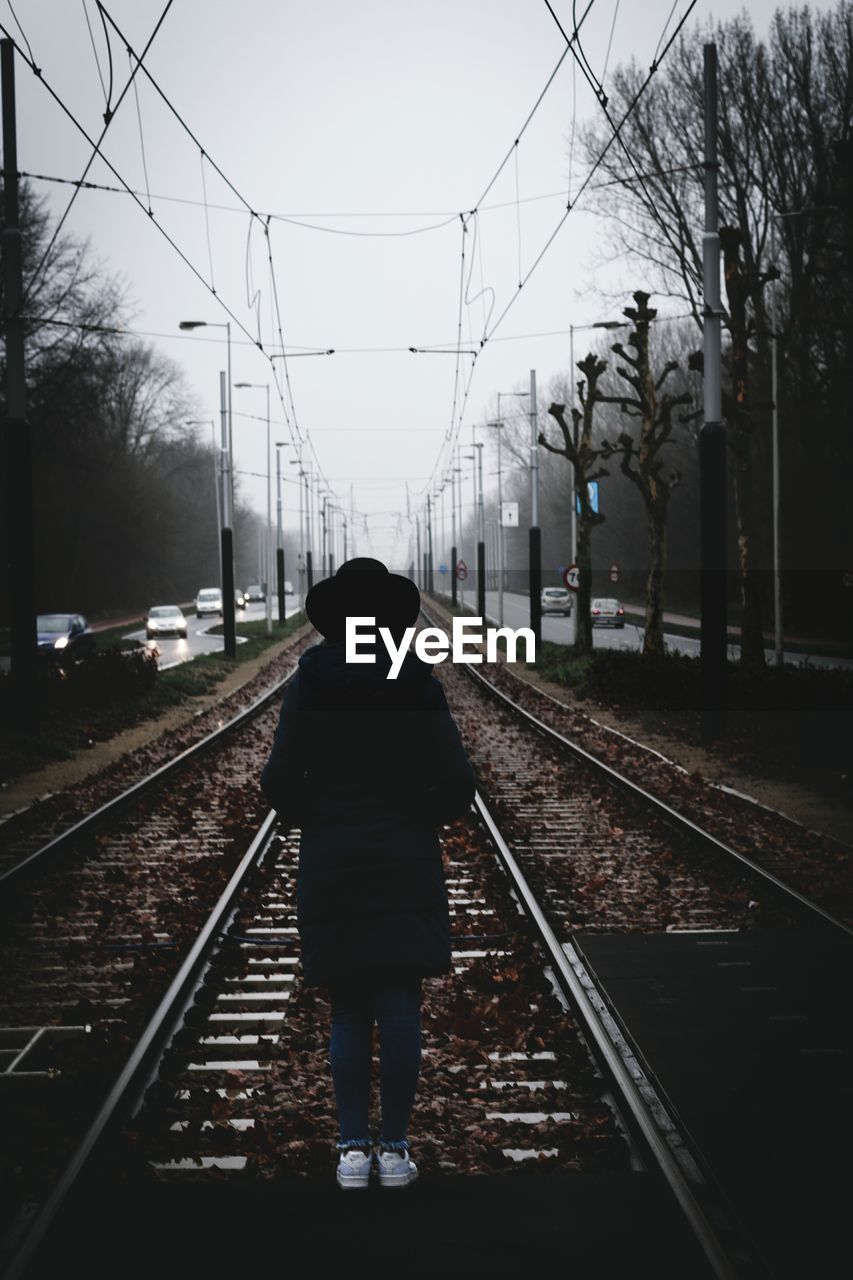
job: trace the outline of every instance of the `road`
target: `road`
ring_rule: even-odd
[[[623,629],[598,626],[593,629],[593,648],[612,648],[641,650],[645,628],[627,621]],[[561,644],[573,644],[575,636],[575,619],[545,614],[542,620],[542,639]],[[529,599],[526,595],[504,592],[504,625],[516,628],[529,625]],[[796,653],[785,653],[785,664],[801,665],[807,662],[810,666],[853,668],[853,659],[841,657]],[[700,652],[699,638],[664,633],[666,650],[699,657]],[[490,622],[498,623],[498,591],[486,591],[486,608]],[[741,646],[729,643],[728,655],[731,660],[739,659]],[[475,605],[476,598],[470,587],[465,593],[464,603],[469,607]],[[768,663],[772,665],[775,661],[773,650],[767,649],[766,654]]]
[[[163,636],[151,641],[147,640],[144,628],[126,632],[123,638],[136,641],[149,647],[155,647],[159,650],[158,669],[165,670],[174,667],[204,654],[222,652],[224,645],[224,636],[210,634],[211,629],[221,624],[222,619],[217,616],[198,617],[187,614],[187,639]],[[266,615],[264,602],[251,602],[244,610],[237,610],[238,623],[244,621],[263,621]],[[300,608],[296,597],[287,597],[286,616],[290,616]],[[243,643],[244,639],[237,635],[237,644]],[[273,612],[275,617],[277,605],[273,600]]]

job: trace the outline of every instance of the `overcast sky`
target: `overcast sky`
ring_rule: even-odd
[[[546,3],[527,0],[174,0],[145,58],[146,68],[195,136],[209,161],[142,74],[117,108],[102,152],[159,222],[199,273],[200,280],[130,195],[82,190],[65,226],[89,242],[104,268],[124,279],[133,305],[133,326],[183,369],[200,418],[219,420],[219,370],[225,368],[225,330],[178,332],[182,318],[224,323],[231,309],[233,382],[270,383],[274,440],[310,440],[303,450],[342,504],[366,514],[371,535],[358,548],[402,567],[408,554],[407,489],[414,510],[441,481],[449,432],[461,422],[461,439],[494,414],[496,393],[523,389],[535,367],[540,387],[568,365],[568,326],[612,317],[617,308],[602,297],[608,234],[580,201],[523,287],[518,289],[565,211],[569,182],[573,108],[579,123],[598,108],[568,55],[516,149],[513,144],[566,46]],[[111,59],[94,0],[0,0],[3,23],[17,36],[13,7],[46,81],[92,137],[102,128]],[[598,77],[627,58],[649,65],[670,15],[670,31],[687,7],[686,0],[595,0],[583,29],[583,48]],[[17,62],[19,168],[28,173],[79,179],[92,149],[29,69]],[[109,0],[106,6],[123,39],[110,27],[114,107],[130,68],[125,41],[141,54],[167,0]],[[235,468],[266,473],[263,388],[233,391]],[[729,17],[744,7],[732,0],[698,1],[689,23]],[[477,350],[484,329],[491,334],[471,373],[472,356],[458,358],[462,238],[467,262],[459,346]],[[33,184],[55,213],[63,211],[73,189],[40,179]],[[258,511],[266,509],[266,480],[244,474],[241,491]],[[752,0],[748,7],[758,34],[765,34],[774,3]],[[87,176],[92,182],[121,185],[99,158]],[[286,525],[295,526],[296,487],[285,485]],[[278,321],[289,361],[270,360],[252,344],[258,334],[266,352],[281,351]],[[560,24],[571,30],[572,3],[551,0]],[[407,348],[437,345],[452,353],[412,354]],[[483,200],[484,193],[508,151],[511,158]],[[572,188],[584,172],[575,148]],[[335,355],[295,357],[297,351],[329,350]],[[461,214],[479,208],[464,234]]]

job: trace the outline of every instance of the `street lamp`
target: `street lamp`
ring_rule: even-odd
[[[504,427],[503,421],[499,419],[485,424],[497,431],[498,453],[497,475],[498,479],[498,556],[499,565],[498,580],[498,615],[499,625],[503,627],[504,619],[504,585],[505,563],[504,536],[503,530],[502,475],[501,431]],[[501,393],[498,393],[499,412],[500,414],[500,399]]]
[[[298,459],[290,463],[299,467],[299,475],[303,479],[305,488],[305,515],[303,545],[304,563],[299,572],[307,574],[307,587],[309,591],[313,584],[311,516],[310,491],[309,485],[310,471],[305,469],[302,462],[301,449]],[[300,531],[303,532],[303,499],[302,488],[300,485]],[[304,466],[311,467],[309,462]]]
[[[476,469],[475,473],[477,481],[476,501],[477,523],[477,606],[479,616],[485,619],[486,609],[485,549],[482,466],[482,451],[484,447],[483,442],[474,442],[473,447],[475,452],[465,457],[476,462]]]
[[[283,624],[286,618],[285,579],[285,560],[283,540],[282,516],[281,479],[281,449],[287,447],[287,442],[275,442],[276,456],[276,481],[277,497],[276,512],[277,516],[276,553],[276,571],[278,614],[279,623]]]
[[[222,579],[222,566],[221,547],[219,533],[221,525],[219,482],[219,462],[216,453],[215,422],[212,418],[207,420],[186,420],[184,425],[209,425],[212,433],[214,472],[214,481],[216,524],[216,538],[218,551],[219,569],[219,582],[221,587]]]
[[[265,602],[266,626],[267,634],[272,634],[272,604],[270,586],[272,576],[270,544],[271,534],[271,468],[270,445],[270,406],[269,383],[257,384],[246,382],[239,382],[234,385],[240,389],[264,389],[266,394],[266,463],[267,491],[267,520],[265,544],[265,571],[266,575],[265,590]]]
[[[528,395],[530,400],[529,416],[530,420],[531,519],[529,534],[529,606],[530,628],[533,632],[536,650],[541,647],[541,531],[539,525],[539,472],[538,449],[538,413],[535,370],[530,370],[530,388],[528,393],[513,393],[520,396]]]
[[[222,431],[221,465],[220,470],[222,494],[221,503],[221,569],[223,604],[224,654],[232,658],[236,657],[236,628],[233,543],[233,470],[231,392],[231,345],[230,322],[184,321],[178,322],[181,330],[190,331],[200,327],[222,327],[226,329],[227,339],[227,392],[226,387],[226,375],[220,370],[220,396]]]
[[[289,465],[298,466],[300,479],[297,483],[299,488],[299,532],[297,566],[297,575],[299,583],[299,594],[300,608],[304,607],[305,541],[303,495],[303,487],[301,480],[303,473],[301,465],[301,449],[296,459],[291,459]]]

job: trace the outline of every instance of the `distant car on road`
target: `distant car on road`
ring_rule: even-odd
[[[284,585],[284,591],[285,595],[294,595],[294,590],[291,580],[285,580]]]
[[[195,603],[197,616],[214,615],[223,616],[223,604],[222,593],[219,588],[206,588],[199,591]]]
[[[83,615],[62,613],[37,615],[37,641],[39,654],[64,665],[89,658],[94,654],[96,643],[94,636]]]
[[[249,602],[255,602],[257,601],[264,602],[266,598],[263,587],[258,583],[248,585],[245,592],[246,598]]]
[[[540,607],[543,614],[549,613],[562,614],[570,617],[573,606],[573,601],[570,591],[564,587],[549,587],[542,590],[540,600]]]
[[[146,635],[149,640],[162,635],[173,634],[186,640],[187,634],[187,621],[179,606],[157,606],[149,609],[146,619]]]
[[[591,601],[591,617],[592,625],[612,625],[619,628],[624,628],[624,608],[618,600],[611,598],[596,598]]]
[[[235,593],[235,606],[239,609],[245,609],[247,602],[246,597],[244,592],[237,590]]]

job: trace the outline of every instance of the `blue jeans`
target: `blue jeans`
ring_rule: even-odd
[[[418,1082],[421,1056],[421,980],[392,984],[386,980],[378,985],[366,980],[336,984],[330,988],[331,1017],[330,1060],[339,1117],[340,1145],[370,1145],[368,1114],[374,1022],[378,1024],[380,1045],[380,1092],[382,1112],[381,1144],[402,1147],[407,1143],[407,1129]]]

